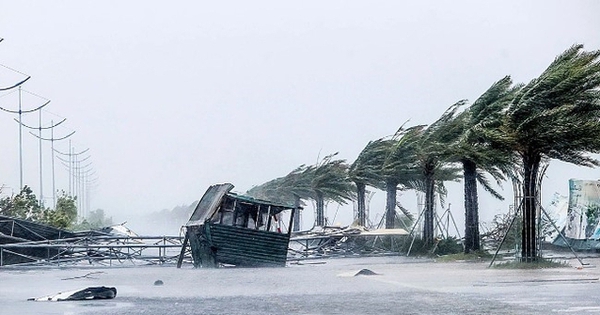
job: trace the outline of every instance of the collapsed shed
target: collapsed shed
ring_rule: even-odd
[[[212,185],[205,193],[195,209],[186,225],[186,234],[183,249],[189,242],[195,267],[217,267],[221,265],[231,265],[245,267],[267,267],[285,266],[294,212],[298,210],[295,206],[279,204],[242,195],[232,193],[233,185],[229,183]]]

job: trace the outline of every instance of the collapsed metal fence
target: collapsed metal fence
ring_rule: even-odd
[[[58,266],[69,265],[96,264],[110,266],[117,264],[164,264],[177,262],[181,251],[183,237],[175,236],[140,236],[132,237],[110,236],[89,236],[52,240],[24,242],[6,244],[0,244],[0,266],[15,265],[54,265]],[[190,256],[185,250],[184,255]]]

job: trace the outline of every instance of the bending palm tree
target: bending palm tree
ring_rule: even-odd
[[[478,200],[477,182],[479,183],[496,198],[503,199],[501,195],[492,188],[484,173],[490,174],[499,185],[501,180],[505,180],[504,174],[510,173],[514,160],[512,152],[504,148],[490,146],[481,132],[482,129],[497,126],[501,123],[502,112],[514,96],[519,87],[511,87],[512,82],[509,75],[494,84],[475,101],[469,108],[457,115],[454,119],[457,133],[456,138],[447,148],[446,154],[449,161],[454,161],[462,164],[464,182],[465,230],[464,253],[480,250],[479,227]]]
[[[366,226],[367,221],[366,214],[366,186],[369,185],[379,187],[383,180],[381,177],[381,166],[384,162],[387,151],[382,145],[384,144],[383,139],[372,141],[370,141],[360,153],[354,162],[350,166],[348,170],[348,177],[356,185],[357,211],[357,223],[361,226]]]
[[[444,192],[445,188],[443,184],[444,181],[457,180],[460,176],[458,173],[459,169],[448,163],[445,159],[445,152],[446,148],[461,130],[457,121],[453,119],[460,106],[464,105],[467,102],[463,100],[458,102],[450,107],[438,120],[422,131],[415,132],[412,136],[415,146],[417,161],[417,168],[421,171],[422,188],[425,193],[425,202],[423,236],[423,240],[426,246],[432,245],[434,240],[434,224],[435,214],[434,209],[435,201],[436,185],[438,185],[438,190]]]
[[[378,146],[379,154],[386,156],[380,170],[380,177],[384,181],[380,184],[386,192],[386,228],[395,228],[395,224],[397,200],[397,191],[399,186],[405,189],[418,189],[420,178],[420,172],[417,159],[416,150],[417,140],[425,127],[423,126],[416,126],[405,129],[402,126],[392,139],[384,140],[379,140]]]
[[[324,210],[325,200],[331,200],[340,204],[344,204],[353,198],[353,192],[355,189],[352,184],[348,179],[347,171],[348,167],[344,160],[332,160],[337,153],[327,156],[315,165],[307,167],[302,173],[306,178],[310,180],[310,187],[314,193],[313,198],[316,204],[316,226],[325,226],[326,222]]]
[[[537,260],[536,241],[536,205],[539,197],[536,182],[541,181],[539,174],[540,163],[545,159],[557,159],[578,165],[591,167],[600,165],[599,161],[585,154],[600,152],[600,89],[600,51],[585,52],[582,45],[577,45],[570,48],[557,57],[543,73],[522,88],[508,107],[504,124],[501,128],[487,131],[487,136],[496,137],[498,143],[510,146],[520,157],[523,177],[523,202],[522,261],[529,262]]]

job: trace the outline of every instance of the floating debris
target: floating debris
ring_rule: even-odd
[[[37,298],[29,298],[28,301],[51,301],[55,302],[60,301],[90,300],[101,299],[114,299],[117,294],[116,288],[112,287],[107,287],[104,286],[100,287],[89,287],[82,289],[70,291],[62,292],[52,295],[44,296]]]

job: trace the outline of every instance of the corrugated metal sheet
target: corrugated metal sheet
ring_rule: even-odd
[[[53,240],[73,237],[74,233],[59,229],[50,226],[29,221],[5,216],[0,216],[0,245],[5,244],[12,244],[25,242]],[[32,262],[51,257],[59,253],[58,249],[34,248],[28,248],[8,249],[0,248],[0,265],[7,265]]]
[[[25,220],[0,215],[0,233],[5,235],[24,239],[28,241],[39,241],[50,240],[73,237],[73,233],[47,225]]]
[[[186,225],[187,226],[196,225],[200,225],[204,223],[204,221],[211,217],[213,213],[217,210],[222,198],[235,186],[229,183],[224,184],[218,184],[210,186],[205,193],[201,199]]]
[[[285,266],[289,240],[289,236],[285,234],[235,227],[222,225],[210,224],[209,227],[210,238],[212,246],[216,247],[216,258],[218,263],[232,264],[238,266]]]

